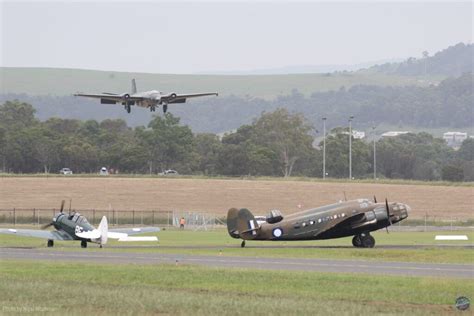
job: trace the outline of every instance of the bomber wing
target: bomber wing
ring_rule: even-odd
[[[31,237],[47,239],[52,240],[74,240],[73,236],[70,235],[64,231],[49,231],[39,230],[17,229],[0,229],[0,234],[19,235],[17,236]]]
[[[174,93],[166,94],[161,96],[161,100],[166,102],[169,103],[185,103],[186,99],[191,98],[193,98],[205,96],[211,96],[213,95],[218,96],[218,92],[209,92],[207,93],[203,93],[183,94],[178,94]]]
[[[90,98],[94,98],[103,100],[107,100],[117,102],[124,102],[125,100],[130,101],[140,101],[144,99],[141,97],[131,96],[127,94],[125,95],[111,94],[107,93],[99,94],[90,94],[76,93],[78,94],[74,94],[74,96],[86,97]]]
[[[344,217],[340,217],[335,219],[335,220],[329,222],[322,230],[318,231],[318,235],[325,233],[337,227],[347,226],[351,224],[359,221],[363,219],[365,215],[365,213],[359,213],[352,215],[348,215]]]

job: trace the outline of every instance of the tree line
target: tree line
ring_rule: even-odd
[[[240,126],[236,131],[219,136],[211,133],[193,133],[189,127],[180,123],[180,119],[170,114],[154,116],[147,126],[131,128],[122,119],[107,119],[100,122],[53,118],[43,121],[37,119],[32,104],[16,101],[6,101],[0,108],[0,167],[4,172],[25,173],[51,172],[56,173],[63,167],[71,168],[76,173],[95,173],[103,166],[117,170],[121,173],[153,174],[169,169],[175,169],[182,174],[189,174],[237,176],[249,175],[262,176],[299,176],[322,177],[322,142],[315,143],[315,127],[301,113],[292,113],[282,108],[269,112],[264,112],[250,124]],[[426,133],[420,133],[380,139],[376,144],[378,178],[433,180],[474,181],[474,139],[465,140],[458,152],[447,146],[443,140]],[[349,154],[348,150],[349,134],[346,128],[333,128],[326,138],[326,169],[329,178],[348,178]],[[359,139],[352,139],[352,173],[355,178],[371,178],[373,169],[373,144]]]

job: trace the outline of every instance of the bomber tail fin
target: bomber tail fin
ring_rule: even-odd
[[[133,94],[137,93],[136,83],[135,79],[132,79],[131,84],[131,93]]]
[[[227,221],[227,225],[228,231],[230,236],[234,238],[241,238],[245,240],[254,239],[256,238],[258,234],[259,226],[253,215],[249,210],[244,208],[239,210],[233,208],[228,211]]]

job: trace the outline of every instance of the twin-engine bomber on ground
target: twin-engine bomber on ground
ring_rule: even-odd
[[[142,107],[149,108],[151,112],[155,112],[157,105],[162,105],[163,111],[165,114],[168,108],[168,104],[179,103],[185,103],[187,98],[191,98],[214,95],[218,97],[218,92],[194,93],[188,94],[166,93],[154,90],[143,92],[137,92],[135,79],[132,79],[131,92],[119,94],[105,92],[101,94],[90,94],[78,93],[73,95],[76,96],[86,97],[100,99],[101,104],[114,104],[121,103],[129,114],[131,111],[131,106],[136,105]]]
[[[52,222],[42,226],[42,230],[52,226],[57,230],[53,231],[32,230],[24,229],[0,229],[0,233],[20,236],[42,238],[48,240],[47,247],[53,247],[55,240],[67,241],[80,240],[82,248],[86,248],[88,242],[98,243],[101,247],[107,243],[108,239],[116,239],[119,241],[157,241],[157,236],[151,236],[129,237],[129,235],[158,232],[160,229],[156,227],[134,228],[121,228],[110,230],[108,228],[107,218],[103,216],[98,228],[94,228],[87,220],[84,216],[76,212],[71,212],[67,214],[63,212],[64,206],[64,200],[61,205],[60,212],[54,217]]]
[[[361,199],[342,202],[300,212],[289,215],[284,218],[280,212],[276,210],[271,211],[265,222],[257,221],[251,212],[244,208],[239,210],[235,208],[229,209],[227,217],[227,226],[230,237],[243,239],[241,246],[245,247],[245,240],[271,240],[276,241],[281,240],[285,241],[298,240],[319,240],[353,236],[352,243],[354,247],[371,248],[375,246],[375,240],[369,233],[382,228],[387,228],[391,225],[407,218],[410,208],[407,204],[399,203],[388,203],[387,199],[384,203],[377,203],[374,196],[374,202],[367,199]]]

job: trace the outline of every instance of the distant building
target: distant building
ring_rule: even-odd
[[[463,141],[467,139],[468,137],[467,133],[461,132],[447,132],[443,134],[443,139],[445,140],[448,145],[448,146],[456,148],[460,147]]]
[[[409,131],[388,131],[390,132],[386,132],[381,135],[382,138],[389,137],[394,137],[399,136],[405,134],[412,133]]]
[[[366,135],[365,132],[362,131],[352,130],[352,137],[355,139],[361,139],[365,138]],[[343,132],[340,134],[349,135],[349,132],[347,131]]]
[[[353,138],[356,139],[361,139],[365,138],[366,134],[364,133],[366,132],[353,130],[352,133]]]

